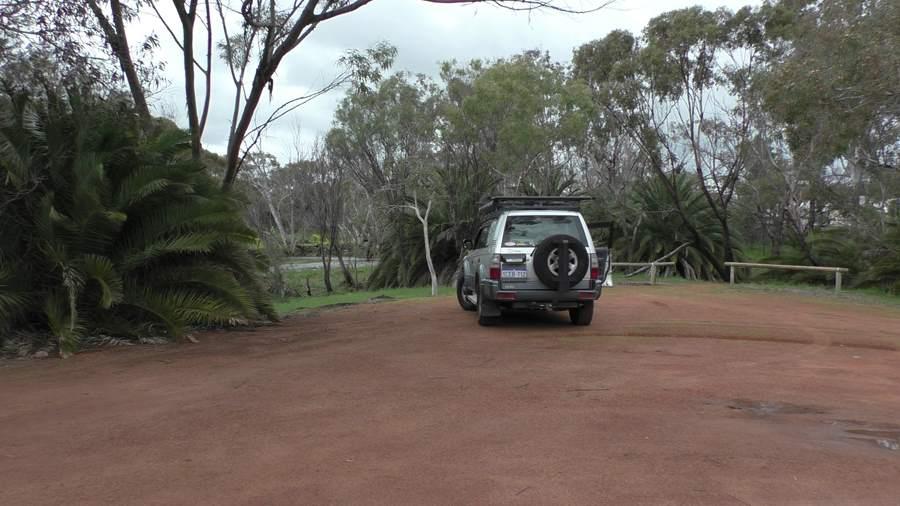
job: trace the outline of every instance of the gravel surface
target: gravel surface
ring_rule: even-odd
[[[252,331],[199,334],[200,344],[130,347],[80,355],[68,360],[12,361],[0,367],[0,504],[218,504],[898,504],[900,484],[900,309],[691,284],[659,287],[620,287],[603,293],[592,327],[573,327],[562,314],[514,315],[498,327],[482,328],[450,298],[387,302],[304,314]]]

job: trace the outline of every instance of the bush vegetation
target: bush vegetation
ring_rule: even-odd
[[[151,129],[139,129],[127,104],[103,101],[89,95],[72,91],[36,100],[21,92],[0,96],[0,163],[4,176],[0,186],[3,219],[0,225],[0,328],[52,335],[64,355],[76,351],[82,336],[99,333],[124,337],[162,335],[177,339],[191,325],[229,325],[276,316],[259,276],[264,260],[253,250],[257,235],[242,222],[243,201],[222,190],[200,165],[185,155],[190,145],[184,132],[162,123]]]

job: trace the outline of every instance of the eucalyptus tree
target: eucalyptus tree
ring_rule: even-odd
[[[593,106],[587,88],[579,81],[567,79],[564,66],[552,61],[547,53],[528,51],[521,54],[487,63],[476,61],[462,69],[444,68],[446,78],[468,80],[468,90],[460,101],[447,103],[442,112],[445,116],[448,140],[471,146],[482,167],[498,181],[499,192],[515,194],[558,195],[576,190],[575,154],[582,144]]]
[[[674,106],[666,96],[659,93],[647,71],[640,40],[630,33],[623,31],[613,31],[602,39],[587,43],[576,50],[573,60],[574,74],[588,83],[598,109],[604,114],[595,120],[600,125],[609,125],[615,131],[624,132],[640,150],[648,168],[669,194],[670,202],[700,255],[712,266],[719,277],[725,278],[726,270],[716,252],[706,247],[706,241],[701,230],[696,227],[691,219],[690,211],[676,183],[678,176],[686,170],[684,158],[680,156],[672,142],[671,126],[669,122]],[[631,234],[637,233],[636,222],[631,222]]]
[[[586,80],[604,114],[596,122],[615,131],[627,133],[643,153],[649,167],[669,190],[673,203],[692,231],[693,239],[720,277],[727,275],[723,262],[735,260],[738,241],[730,220],[737,186],[747,166],[755,108],[751,78],[764,60],[760,22],[753,10],[746,8],[734,13],[723,9],[712,11],[694,7],[665,13],[651,20],[639,38],[625,32],[613,32],[603,39],[589,43],[575,51],[574,73]],[[721,230],[724,249],[720,259],[702,246],[703,236],[691,225],[672,176],[682,172],[694,173],[697,184]]]
[[[838,213],[873,240],[883,234],[891,202],[900,192],[900,97],[896,90],[900,76],[900,5],[896,2],[877,0],[827,0],[822,2],[797,4],[782,2],[764,7],[762,12],[766,17],[770,67],[759,79],[767,112],[784,125],[785,139],[791,156],[811,190],[805,200],[811,229],[828,224],[828,216]]]
[[[403,268],[388,276],[396,284],[407,285],[412,281],[408,268],[415,253],[407,250],[397,237],[406,235],[407,220],[404,209],[412,203],[414,194],[435,169],[437,163],[435,118],[436,98],[434,84],[424,77],[412,77],[402,72],[381,80],[372,90],[354,90],[347,94],[335,114],[334,126],[325,139],[327,154],[352,177],[381,218],[379,226],[387,230],[392,239],[383,245]]]

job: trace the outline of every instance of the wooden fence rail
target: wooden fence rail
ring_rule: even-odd
[[[793,265],[771,264],[755,263],[733,262],[724,262],[730,269],[730,285],[735,284],[735,267],[773,269],[807,271],[832,272],[835,274],[835,293],[840,292],[842,287],[842,273],[850,272],[848,268],[834,267],[811,266]]]
[[[643,267],[650,266],[650,281],[651,285],[655,285],[658,267],[674,266],[676,262],[612,262],[611,267]]]

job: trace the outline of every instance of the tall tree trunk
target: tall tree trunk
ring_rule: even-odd
[[[142,121],[148,122],[151,118],[144,90],[131,56],[127,38],[121,4],[119,0],[109,0],[111,12],[112,24],[95,0],[86,0],[89,6],[94,14],[104,33],[104,37],[111,50],[117,59],[124,74],[133,100],[135,108]]]
[[[284,252],[289,255],[293,252],[289,250],[288,236],[281,220],[280,215],[271,200],[272,200],[270,195],[266,195],[265,198],[268,209],[276,226],[276,228],[279,234],[279,238]]]
[[[324,245],[324,233],[320,243],[320,255],[322,260],[323,270],[323,281],[327,293],[330,294],[333,292],[333,287],[331,281],[331,250],[332,246],[330,244],[327,250],[327,255],[326,253],[326,249]]]
[[[422,222],[426,256],[426,260],[431,280],[431,295],[436,297],[438,290],[438,282],[432,258],[430,246],[430,240],[428,228],[427,213],[425,218]],[[429,209],[430,207],[430,201],[429,203]]]
[[[342,252],[339,246],[336,249],[336,253],[339,264],[343,274],[345,283],[350,287],[354,289],[358,286],[351,272],[344,261]]]
[[[816,222],[816,218],[818,211],[818,203],[816,199],[810,199],[809,214],[806,229],[810,234],[815,231]]]
[[[253,81],[250,92],[243,107],[243,111],[229,139],[226,155],[226,171],[223,182],[223,188],[230,189],[236,179],[242,161],[241,150],[244,138],[250,126],[256,109],[262,96],[264,84],[268,79],[260,69],[258,69]]]
[[[787,212],[786,208],[786,204],[782,204],[778,210],[773,228],[774,228],[772,235],[772,255],[777,257],[781,255],[781,250],[784,239],[784,229],[785,217]]]
[[[723,236],[724,258],[726,262],[731,262],[735,261],[732,239],[729,225],[726,214],[720,221],[722,226]]]
[[[414,194],[414,209],[416,216],[422,225],[425,250],[426,257],[426,261],[431,280],[431,295],[436,297],[438,289],[438,282],[431,254],[430,242],[428,222],[432,201],[428,201],[424,215],[422,215],[419,209],[417,199]]]
[[[201,141],[202,134],[195,91],[194,35],[193,30],[196,17],[197,0],[191,0],[187,10],[183,1],[175,0],[173,2],[182,25],[182,43],[183,67],[185,79],[185,93],[191,143],[192,159],[200,160],[202,146]]]

